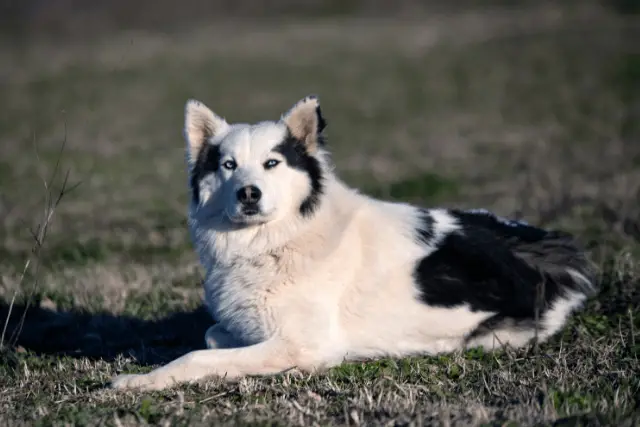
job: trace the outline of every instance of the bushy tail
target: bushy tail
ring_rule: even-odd
[[[539,271],[549,280],[561,286],[583,294],[588,297],[595,295],[597,291],[596,286],[597,271],[594,264],[588,259],[584,251],[577,243],[571,234],[558,231],[547,231],[537,229],[541,232],[538,239],[527,240],[515,239],[511,240],[512,249],[517,256],[533,268]]]
[[[490,230],[501,240],[507,244],[512,252],[529,266],[542,274],[545,279],[556,286],[556,291],[565,288],[581,293],[588,297],[596,293],[596,279],[597,271],[594,265],[572,235],[566,232],[545,230],[522,221],[503,218],[483,209],[476,209],[463,211],[453,211],[456,217],[468,224]]]

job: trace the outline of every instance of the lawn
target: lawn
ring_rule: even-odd
[[[0,422],[4,425],[284,424],[303,425],[552,425],[633,425],[640,422],[640,61],[640,24],[594,7],[583,10],[528,7],[451,13],[408,19],[342,17],[260,22],[232,21],[172,33],[120,32],[107,37],[57,43],[38,40],[18,51],[2,45],[0,54],[0,329],[7,324],[0,356]],[[271,378],[246,378],[231,384],[218,379],[151,393],[116,392],[106,387],[113,374],[146,371],[203,344],[203,333],[214,322],[201,307],[201,269],[189,241],[186,226],[187,183],[182,132],[185,99],[196,96],[230,121],[276,119],[297,100],[310,93],[319,94],[328,123],[328,141],[339,174],[349,183],[377,197],[414,202],[426,206],[481,207],[547,227],[575,232],[599,267],[599,292],[551,342],[517,351],[506,349],[490,353],[478,349],[441,356],[347,364],[322,374],[289,373]],[[43,245],[32,254],[47,195],[57,196],[68,170],[67,190],[51,219]],[[59,158],[58,174],[51,179]]]

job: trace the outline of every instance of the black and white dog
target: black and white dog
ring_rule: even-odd
[[[111,384],[117,388],[163,389],[177,382],[195,381],[214,375],[236,378],[241,376],[275,374],[294,368],[306,371],[332,367],[346,360],[442,353],[468,347],[523,346],[536,336],[541,342],[560,330],[568,317],[594,290],[595,271],[570,235],[509,221],[487,212],[423,208],[373,199],[347,186],[334,174],[322,133],[326,124],[317,98],[310,96],[298,102],[278,120],[251,124],[230,124],[198,101],[188,101],[185,113],[185,135],[190,188],[189,228],[205,272],[206,303],[216,322],[204,336],[208,349],[194,351],[147,374],[117,376]]]

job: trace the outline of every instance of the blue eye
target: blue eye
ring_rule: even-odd
[[[232,170],[234,170],[237,166],[235,162],[231,160],[227,160],[229,161],[225,161],[222,165],[225,169]]]
[[[271,159],[267,161],[264,164],[265,169],[269,169],[273,168],[279,164],[280,162],[280,161],[275,159]]]

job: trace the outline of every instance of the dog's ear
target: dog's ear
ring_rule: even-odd
[[[297,102],[289,111],[282,115],[281,119],[287,126],[293,137],[294,137],[303,143],[308,152],[313,153],[321,146],[325,144],[323,132],[326,126],[326,121],[322,115],[318,97],[314,95],[310,95]]]
[[[187,145],[187,159],[190,166],[195,163],[199,153],[204,143],[227,129],[229,125],[224,118],[218,116],[203,103],[193,99],[187,101],[185,108],[185,117],[184,134]]]

